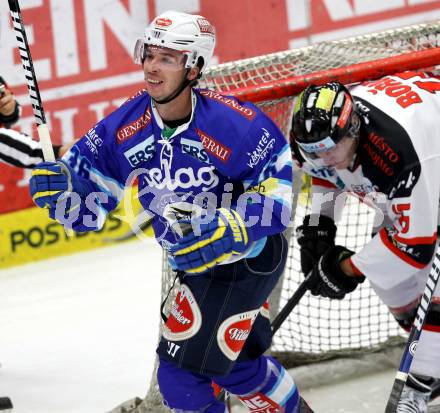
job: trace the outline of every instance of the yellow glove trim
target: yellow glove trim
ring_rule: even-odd
[[[241,216],[234,210],[230,210],[223,208],[219,208],[219,210],[223,215],[226,219],[233,233],[234,239],[237,242],[243,242],[245,246],[248,242],[248,238],[246,228],[243,220]]]
[[[35,169],[33,170],[32,171],[32,176],[40,176],[57,175],[61,175],[61,173],[52,171],[45,169]]]
[[[213,233],[211,237],[204,240],[198,242],[188,247],[182,249],[175,252],[174,255],[184,255],[202,248],[207,245],[212,243],[222,238],[223,237],[226,230],[226,227],[224,223],[219,216],[219,224],[221,224],[221,226],[219,225],[218,229]]]
[[[48,196],[52,196],[62,192],[64,191],[43,191],[41,192],[37,192],[33,198],[35,200],[39,198],[40,198]]]
[[[219,263],[229,258],[232,254],[231,253],[227,253],[218,257],[214,260],[208,263],[206,263],[201,266],[194,268],[186,270],[184,271],[187,273],[198,273],[203,272],[215,266]]]

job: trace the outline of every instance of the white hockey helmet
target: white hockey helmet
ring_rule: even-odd
[[[210,24],[208,20],[202,16],[189,14],[171,10],[163,13],[156,17],[145,30],[145,34],[143,39],[138,39],[135,46],[134,59],[135,63],[142,64],[144,59],[146,46],[152,46],[168,48],[174,50],[180,51],[186,55],[185,68],[189,69],[198,66],[200,57],[204,60],[200,66],[200,73],[206,68],[213,54],[216,40],[214,27]]]

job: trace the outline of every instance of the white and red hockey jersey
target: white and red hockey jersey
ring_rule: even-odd
[[[313,213],[335,217],[335,207],[338,194],[345,192],[352,193],[365,202],[380,208],[390,225],[384,226],[362,249],[352,256],[352,263],[355,269],[386,289],[391,288],[401,280],[426,267],[431,259],[436,245],[438,220],[440,185],[440,79],[420,73],[407,72],[354,86],[350,89],[359,113],[363,116],[364,121],[354,163],[350,169],[318,168],[297,156],[297,164],[308,174],[312,176]]]

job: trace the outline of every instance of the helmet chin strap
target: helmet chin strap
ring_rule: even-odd
[[[186,69],[184,78],[179,87],[172,93],[167,97],[160,100],[159,100],[152,98],[156,104],[164,104],[168,103],[178,97],[183,91],[183,90],[193,82],[187,78],[188,72],[189,74],[190,69]]]

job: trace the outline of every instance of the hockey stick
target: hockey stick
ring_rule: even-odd
[[[294,294],[292,295],[284,306],[274,319],[271,324],[272,330],[272,337],[274,336],[291,312],[293,310],[310,287],[312,283],[311,282],[312,272],[310,272],[298,287]]]
[[[440,246],[436,252],[428,277],[425,289],[418,308],[414,323],[413,324],[404,350],[399,368],[396,374],[392,389],[385,409],[385,413],[395,413],[405,384],[408,376],[411,365],[422,330],[431,304],[434,291],[438,283],[440,272]]]
[[[120,236],[112,238],[104,238],[104,242],[120,242],[132,239],[138,236],[138,234],[145,231],[151,227],[153,222],[153,218],[149,217],[144,223],[139,224],[139,226],[137,230],[130,229],[124,234]]]
[[[54,162],[55,158],[51,141],[49,129],[48,129],[36,77],[30,51],[18,1],[19,0],[8,0],[12,20],[21,59],[24,70],[34,115],[37,125],[38,134],[42,149],[44,160]]]

